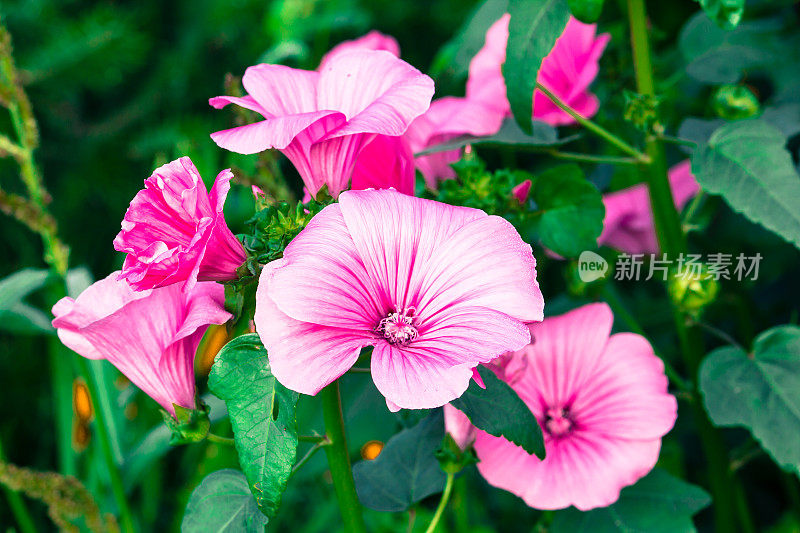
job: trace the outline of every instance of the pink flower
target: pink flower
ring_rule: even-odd
[[[122,222],[122,229],[114,241],[114,249],[127,253],[121,275],[137,291],[186,281],[187,291],[198,281],[222,281],[236,278],[236,269],[246,261],[246,251],[227,226],[223,213],[223,206],[230,187],[229,182],[233,175],[229,169],[219,172],[210,194],[190,158],[184,157],[160,167],[145,181],[145,188],[134,197]]]
[[[497,133],[504,117],[494,112],[482,103],[465,98],[455,97],[445,97],[434,101],[427,112],[415,120],[411,125],[405,135],[414,154],[436,145],[442,144],[462,135],[487,136]],[[455,149],[417,157],[415,161],[429,188],[435,190],[439,179],[455,178],[455,173],[450,164],[460,159],[462,150]]]
[[[657,253],[659,250],[647,186],[643,183],[628,188],[604,195],[603,200],[606,212],[603,231],[597,242],[632,254]],[[686,160],[672,167],[669,171],[669,178],[675,203],[678,209],[682,209],[689,200],[699,192],[699,187],[691,172],[690,161]]]
[[[189,291],[183,291],[179,285],[135,292],[116,272],[90,286],[75,299],[68,297],[62,298],[52,309],[55,318],[52,322],[63,344],[88,359],[106,359],[148,395],[174,416],[173,403],[189,409],[195,409],[194,357],[200,340],[209,324],[222,324],[232,316],[224,310],[224,288],[217,283],[199,282]]]
[[[608,33],[595,37],[596,25],[582,23],[571,17],[550,53],[543,60],[537,80],[584,117],[592,117],[599,108],[598,98],[587,90],[599,71],[598,61],[610,38]],[[467,98],[481,102],[503,117],[511,114],[506,94],[506,88],[501,69],[506,57],[506,48],[510,16],[506,13],[488,29],[484,46],[471,61],[467,86]],[[537,89],[534,94],[534,107],[533,118],[555,126],[575,123],[574,119],[559,108]]]
[[[330,60],[343,53],[360,50],[372,50],[377,51],[382,50],[390,53],[396,57],[400,57],[400,48],[398,42],[392,37],[375,30],[373,30],[361,37],[353,40],[344,41],[340,43],[333,48],[323,57],[317,70],[322,71]]]
[[[456,207],[400,194],[392,189],[342,192],[339,203],[325,207],[287,247],[283,258],[265,266],[256,293],[255,327],[269,353],[270,365],[277,379],[291,390],[313,395],[343,374],[355,363],[363,347],[372,345],[371,370],[374,382],[391,409],[437,407],[464,393],[475,366],[507,351],[520,349],[531,340],[525,323],[542,319],[543,301],[536,279],[535,262],[530,248],[507,221],[475,209]]]
[[[401,136],[413,120],[427,109],[434,91],[433,80],[386,51],[354,50],[336,54],[325,62],[320,72],[295,69],[279,65],[263,64],[247,68],[242,81],[248,95],[242,98],[222,96],[210,99],[209,103],[217,109],[232,103],[260,113],[266,119],[256,123],[213,133],[212,138],[220,147],[243,154],[255,153],[271,148],[280,149],[292,162],[313,196],[326,184],[331,195],[336,196],[347,187],[357,159],[367,145],[378,135]]]
[[[622,488],[634,483],[653,468],[658,458],[662,437],[672,428],[676,419],[677,405],[675,398],[667,393],[667,382],[663,364],[644,337],[629,333],[610,334],[614,316],[606,304],[591,304],[530,326],[533,343],[512,355],[512,361],[496,373],[513,387],[535,415],[544,430],[546,458],[541,460],[508,441],[468,427],[462,414],[448,405],[448,431],[454,432],[458,441],[465,443],[474,435],[474,448],[479,459],[478,469],[489,483],[520,496],[529,506],[540,509],[559,509],[573,505],[581,510],[607,506],[616,501]]]

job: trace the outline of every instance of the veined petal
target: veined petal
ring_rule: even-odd
[[[413,195],[415,182],[414,159],[409,147],[403,136],[394,137],[381,135],[377,135],[368,145],[361,150],[352,173],[351,188],[357,190],[363,190],[371,188],[379,189],[394,188],[399,192],[409,195]]]
[[[413,120],[427,110],[434,92],[433,81],[410,65],[385,51],[359,50],[340,54],[328,61],[320,75],[318,99],[318,109],[332,109],[343,112],[348,118],[348,123],[334,133],[337,137],[357,133],[376,133],[393,136],[402,135]]]
[[[341,54],[355,50],[384,50],[397,57],[401,56],[399,45],[396,40],[392,37],[373,30],[361,37],[353,40],[343,41],[330,50],[321,60],[318,70],[322,71],[330,60]]]
[[[367,333],[360,331],[318,325],[293,319],[278,308],[271,295],[281,283],[273,275],[285,268],[286,260],[282,259],[264,266],[256,293],[256,308],[254,318],[256,329],[268,353],[271,370],[280,383],[292,390],[305,394],[314,395],[347,371],[357,360],[361,348],[372,343]],[[291,296],[300,301],[300,294],[310,294],[298,291]]]
[[[284,149],[299,135],[305,130],[312,127],[315,123],[323,121],[327,122],[328,117],[338,118],[338,124],[344,121],[343,115],[334,111],[315,111],[307,113],[276,117],[243,126],[211,133],[211,138],[219,147],[242,154],[251,154],[260,152],[270,148]]]
[[[226,95],[214,97],[209,99],[209,104],[216,109],[221,109],[229,104],[233,104],[258,113],[265,117],[271,116],[252,96],[248,95],[241,97],[226,96]]]
[[[317,106],[317,86],[319,82],[319,74],[315,71],[309,71],[287,67],[282,65],[261,64],[247,68],[242,79],[242,84],[247,92],[267,113],[266,117],[281,117],[308,113],[323,110],[330,110],[335,108]]]
[[[274,279],[269,292],[272,301],[276,301],[281,311],[296,320],[328,326],[371,332],[385,315],[386,302],[362,263],[345,225],[339,204],[333,204],[323,209],[287,247],[280,268],[275,268],[270,279]]]

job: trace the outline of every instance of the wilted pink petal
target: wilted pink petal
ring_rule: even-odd
[[[353,45],[353,50],[338,52],[327,58],[318,71],[307,71],[276,65],[259,65],[248,68],[242,81],[250,99],[244,102],[246,108],[256,110],[256,104],[265,120],[212,134],[212,138],[221,147],[240,153],[254,153],[270,148],[279,149],[293,162],[310,193],[314,196],[324,184],[334,197],[347,188],[357,160],[362,152],[378,135],[397,136],[404,134],[410,123],[428,109],[434,88],[431,79],[387,51],[363,50]],[[241,103],[225,96],[210,99],[211,106],[219,108],[230,103]]]
[[[598,61],[610,38],[607,33],[596,37],[596,25],[582,23],[571,17],[549,54],[543,60],[537,80],[582,116],[591,117],[598,111],[599,101],[588,89],[598,72]],[[510,16],[506,13],[487,30],[485,46],[476,54],[470,65],[467,87],[467,98],[480,102],[502,116],[510,115],[510,109],[506,94],[506,88],[501,69],[505,60]],[[534,94],[533,118],[555,126],[575,123],[574,119],[538,90]]]
[[[604,244],[631,254],[657,253],[659,249],[647,186],[643,183],[628,188],[604,195],[605,215],[603,232],[598,239],[598,244]],[[699,186],[691,172],[690,161],[686,160],[672,167],[669,171],[669,179],[676,207],[681,210],[686,204],[699,190]]]
[[[546,458],[541,460],[505,439],[475,429],[474,448],[479,459],[478,469],[489,483],[518,495],[530,506],[539,509],[557,509],[574,506],[581,510],[607,506],[616,501],[622,488],[635,482],[650,471],[658,459],[661,439],[674,425],[677,407],[675,398],[667,393],[667,381],[663,364],[644,337],[628,333],[609,335],[614,317],[606,304],[592,304],[530,326],[533,344],[491,365],[501,379],[505,379],[527,404],[544,430]],[[464,420],[451,412],[445,418],[448,432],[466,443],[470,432]]]
[[[122,222],[122,229],[114,241],[115,250],[127,253],[121,275],[137,291],[185,281],[188,290],[198,281],[222,281],[236,278],[236,269],[246,261],[246,251],[227,226],[223,213],[223,206],[230,187],[230,180],[233,175],[229,169],[220,172],[209,194],[196,168],[187,156],[158,168],[145,182],[145,188],[134,197]]]
[[[362,346],[373,345],[372,372],[376,385],[393,408],[427,408],[443,405],[465,391],[477,363],[486,362],[507,351],[523,348],[531,339],[524,322],[542,319],[543,300],[535,278],[535,263],[531,251],[507,221],[478,211],[406,196],[394,190],[344,191],[338,204],[327,206],[288,246],[281,261],[263,271],[257,296],[255,324],[269,355],[276,378],[289,388],[313,395],[353,365]]]
[[[54,325],[63,344],[89,359],[106,359],[135,384],[174,416],[173,403],[189,409],[195,409],[194,357],[201,338],[209,324],[222,324],[232,317],[224,308],[224,288],[217,283],[199,282],[186,292],[177,285],[135,292],[116,272],[90,286],[76,299],[65,297],[53,307]]]
[[[415,154],[438,144],[442,144],[462,135],[487,136],[496,133],[502,124],[503,116],[494,112],[481,102],[459,97],[445,97],[432,102],[429,110],[410,124],[405,136]],[[456,177],[450,164],[461,158],[462,149],[457,149],[416,157],[416,164],[425,178],[428,187],[435,190],[439,180]]]

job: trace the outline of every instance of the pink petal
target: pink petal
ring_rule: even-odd
[[[535,413],[540,411],[543,404],[554,406],[568,405],[594,376],[600,362],[604,347],[608,340],[613,322],[613,316],[609,307],[603,303],[586,305],[562,315],[548,318],[543,322],[529,325],[532,338],[532,346],[527,348],[529,356],[525,379],[519,381],[516,387],[521,396]]]
[[[447,403],[444,407],[444,419],[446,431],[454,440],[459,447],[464,451],[475,439],[476,433],[475,428],[464,413]]]
[[[332,110],[337,108],[317,106],[317,86],[320,77],[317,72],[291,68],[283,65],[261,64],[247,68],[242,79],[242,84],[249,95],[264,109],[266,118],[305,114],[323,110]]]
[[[280,383],[292,390],[305,394],[314,395],[347,371],[357,360],[362,347],[371,343],[365,332],[338,328],[320,326],[316,324],[295,320],[280,310],[273,299],[272,294],[280,284],[274,276],[286,267],[287,260],[282,259],[268,264],[263,268],[256,294],[256,308],[254,318],[256,329],[268,353],[271,370]],[[298,295],[303,293],[298,292],[293,295],[293,299],[299,300]]]
[[[413,195],[415,183],[414,158],[404,137],[394,137],[378,135],[361,152],[356,162],[351,181],[351,188],[357,190],[363,190],[371,188],[380,189],[393,188],[404,194]]]
[[[249,95],[245,95],[244,97],[222,96],[214,97],[209,99],[209,104],[216,109],[221,109],[229,104],[233,104],[258,113],[265,117],[270,114]]]
[[[312,127],[316,123],[323,123],[328,124],[332,120],[339,124],[344,121],[344,117],[334,111],[314,111],[307,113],[277,117],[238,127],[220,131],[211,134],[211,138],[220,147],[237,153],[250,154],[257,153],[271,148],[284,149],[299,135],[305,130]]]
[[[330,60],[340,54],[356,50],[383,50],[388,52],[397,57],[401,56],[399,45],[396,40],[392,37],[374,30],[357,39],[341,42],[332,49],[322,58],[318,70],[322,71]]]
[[[330,60],[320,74],[318,101],[318,109],[335,109],[345,114],[348,119],[347,124],[335,133],[336,137],[357,133],[376,133],[393,136],[402,135],[413,120],[427,110],[434,92],[433,80],[388,52],[359,50],[340,54]]]
[[[505,14],[487,30],[484,47],[474,56],[469,66],[469,75],[466,87],[466,94],[468,99],[478,101],[494,109],[496,113],[506,115],[510,113],[510,109],[506,94],[506,88],[501,69],[506,57],[506,45],[508,37],[508,25],[511,15]]]
[[[642,336],[629,333],[620,333],[611,336],[601,357],[601,366],[591,380],[584,385],[572,406],[573,411],[580,413],[581,426],[594,434],[612,437],[636,439],[658,439],[667,433],[674,425],[677,415],[677,403],[675,398],[667,392],[668,382],[662,361],[655,355],[649,342]]]
[[[387,303],[379,299],[380,295],[359,257],[344,221],[339,203],[327,207],[314,217],[306,228],[289,244],[284,253],[283,267],[271,274],[275,280],[269,291],[270,299],[277,303],[281,311],[296,320],[329,326],[370,332],[384,316]]]

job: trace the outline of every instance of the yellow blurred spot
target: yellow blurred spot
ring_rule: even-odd
[[[371,440],[366,443],[362,446],[360,454],[363,459],[368,460],[373,460],[378,457],[384,447],[384,443],[380,441],[375,440]]]
[[[85,450],[89,443],[91,434],[87,424],[76,418],[73,420],[72,437],[72,442],[74,450],[79,453]]]
[[[83,380],[79,378],[73,381],[73,406],[74,412],[78,419],[84,423],[90,421],[93,415],[93,409],[87,388]]]
[[[115,381],[115,385],[119,390],[123,390],[129,386],[130,382],[126,376],[120,374],[116,379]]]
[[[228,334],[226,326],[224,325],[210,325],[199,347],[196,361],[197,363],[197,372],[202,375],[208,375],[214,362],[215,357],[219,350],[228,342]]]

